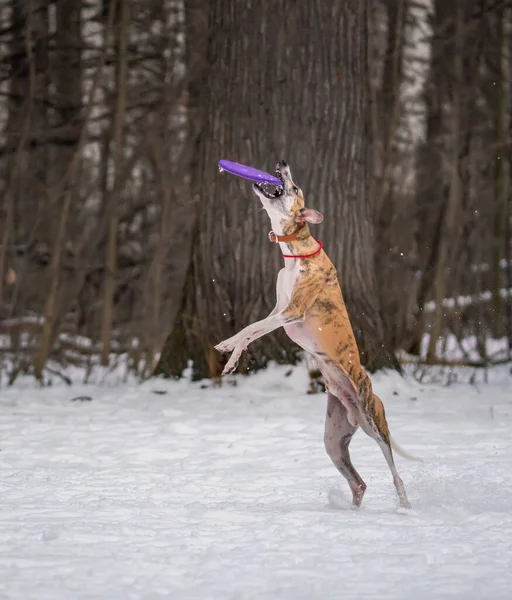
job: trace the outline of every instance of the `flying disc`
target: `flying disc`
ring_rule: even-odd
[[[224,171],[237,176],[257,182],[281,186],[282,182],[279,178],[263,171],[238,163],[226,160],[220,160],[218,164],[221,172]]]

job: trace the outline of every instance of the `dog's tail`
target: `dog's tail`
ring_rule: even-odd
[[[411,461],[423,462],[423,459],[410,454],[399,446],[395,441],[390,434],[390,443],[393,450],[398,454],[404,458]]]

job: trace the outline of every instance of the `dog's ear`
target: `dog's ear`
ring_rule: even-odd
[[[320,212],[313,209],[306,208],[302,208],[299,213],[298,219],[297,220],[301,222],[307,222],[313,224],[318,224],[322,222],[324,218]]]

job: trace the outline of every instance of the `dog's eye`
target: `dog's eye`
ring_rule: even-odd
[[[297,186],[293,186],[293,192],[296,194],[300,193],[299,192],[299,190]]]

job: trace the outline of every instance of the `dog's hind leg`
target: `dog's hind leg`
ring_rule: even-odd
[[[350,486],[353,496],[353,503],[355,507],[360,505],[367,486],[357,472],[352,464],[348,447],[353,435],[359,426],[351,424],[348,419],[347,410],[341,401],[329,391],[328,396],[324,441],[326,450],[329,456],[336,467],[345,478]]]
[[[397,471],[394,461],[390,440],[390,434],[383,404],[379,397],[370,391],[369,395],[361,399],[361,414],[358,421],[363,431],[375,440],[379,445],[393,476],[393,480],[399,499],[400,506],[404,508],[410,508],[410,504],[408,500],[403,482]]]

